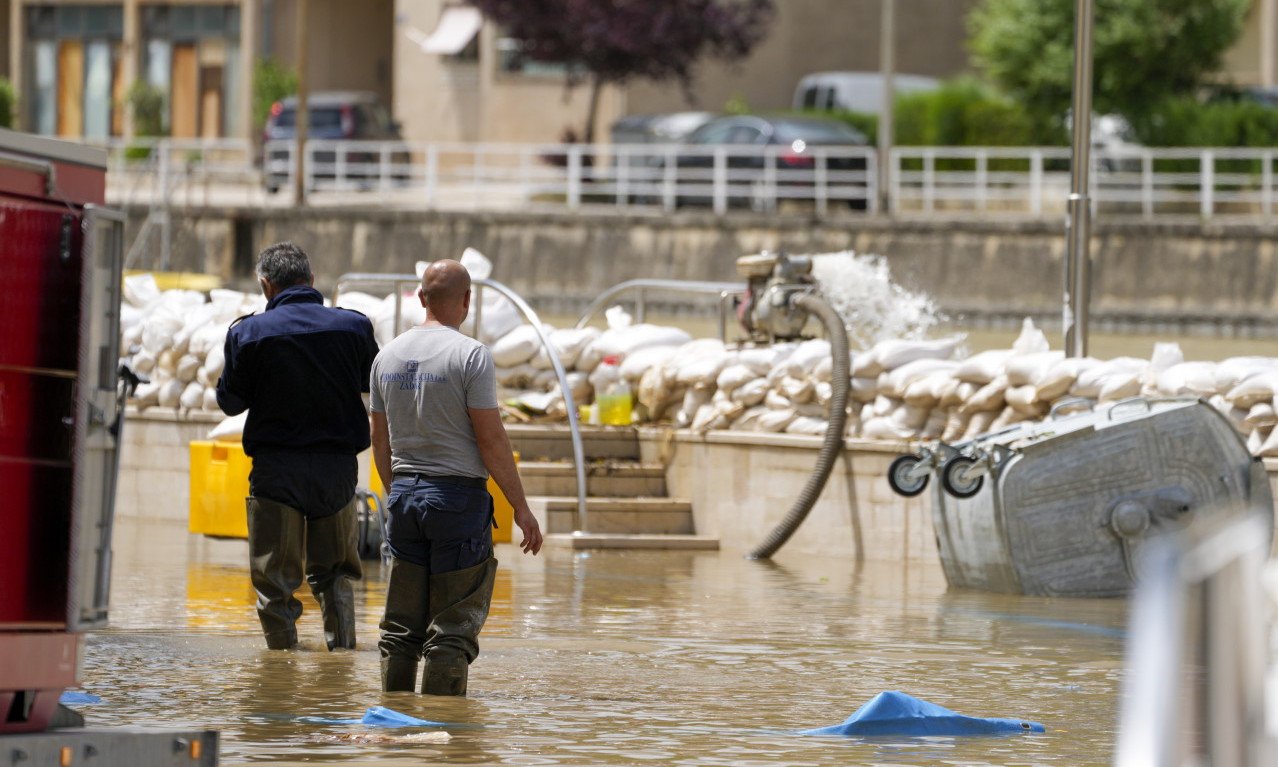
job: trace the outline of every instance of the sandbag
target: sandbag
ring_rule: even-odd
[[[920,439],[933,440],[940,438],[944,431],[947,424],[947,414],[944,410],[938,409],[932,409],[919,434]]]
[[[197,374],[201,367],[202,363],[202,359],[190,354],[184,354],[177,361],[174,372],[175,378],[182,382],[188,384],[196,381]]]
[[[530,387],[535,376],[540,372],[528,363],[508,368],[497,367],[495,373],[497,383],[506,388],[521,389]]]
[[[191,382],[186,385],[179,398],[179,405],[183,410],[202,409],[204,402],[204,394],[205,388],[197,382]]]
[[[1025,355],[1049,351],[1050,346],[1043,332],[1035,326],[1031,318],[1027,317],[1023,320],[1021,332],[1013,343],[1012,350],[1016,355]]]
[[[758,420],[763,414],[770,412],[770,409],[764,406],[758,405],[748,408],[736,419],[730,424],[730,429],[742,431],[754,431]]]
[[[548,335],[550,343],[558,355],[561,365],[567,370],[572,369],[583,350],[603,332],[597,328],[588,327],[584,328],[551,329]],[[548,369],[553,367],[548,353],[544,345],[539,345],[530,362],[537,369]],[[630,380],[637,380],[641,372]]]
[[[634,352],[627,356],[620,366],[619,371],[622,378],[630,382],[638,381],[652,366],[662,366],[674,356],[679,347],[663,345],[645,348]]]
[[[940,439],[946,442],[954,442],[962,439],[968,427],[972,415],[962,413],[956,408],[948,411],[942,433]]]
[[[823,360],[829,360],[831,356],[831,346],[829,341],[824,339],[812,339],[803,342],[792,352],[786,361],[786,374],[792,378],[799,379],[809,378],[816,367]]]
[[[769,409],[755,420],[755,431],[773,433],[782,432],[797,416],[796,411],[788,409]]]
[[[679,383],[691,386],[704,386],[713,387],[720,372],[732,361],[732,357],[716,339],[703,339],[687,344],[673,355],[664,365],[668,368],[677,365],[675,379]]]
[[[1023,415],[1030,418],[1039,418],[1046,414],[1048,408],[1037,400],[1037,388],[1031,383],[1018,386],[1010,386],[1005,390],[1004,395],[1007,405],[1013,408]]]
[[[140,309],[146,307],[154,301],[160,298],[161,292],[155,279],[151,273],[140,273],[123,277],[123,298],[132,306]]]
[[[499,368],[511,368],[529,362],[542,344],[536,328],[531,325],[520,325],[493,342],[490,348],[494,363]]]
[[[1051,402],[1069,393],[1081,371],[1089,367],[1099,364],[1099,360],[1089,357],[1078,358],[1072,357],[1062,359],[1054,363],[1037,378],[1033,382],[1036,388],[1036,398],[1042,402]]]
[[[780,392],[785,398],[794,403],[801,404],[811,402],[815,396],[815,381],[808,379],[798,379],[787,376],[780,382]]]
[[[1007,360],[1011,358],[1014,353],[1010,350],[988,350],[976,354],[960,362],[954,372],[954,377],[959,380],[984,385],[989,383],[1003,374]]]
[[[1157,383],[1162,374],[1169,369],[1185,362],[1184,356],[1179,344],[1172,342],[1156,342],[1154,346],[1153,352],[1147,365],[1141,376],[1141,387],[1143,392],[1154,393],[1157,389]],[[1214,383],[1211,388],[1214,394],[1215,388]]]
[[[202,403],[202,409],[206,411],[219,411],[220,408],[217,402],[217,393],[215,388],[211,387],[206,387],[203,392]]]
[[[951,377],[957,365],[955,361],[924,358],[906,363],[894,369],[880,375],[878,385],[879,392],[893,397],[902,397],[911,384],[939,371],[943,371]]]
[[[160,385],[157,399],[157,403],[160,407],[177,409],[181,403],[181,397],[186,386],[184,383],[175,378]]]
[[[683,403],[679,410],[675,415],[675,424],[680,428],[686,428],[690,426],[698,410],[704,405],[708,404],[712,396],[712,390],[708,387],[689,387],[684,394]]]
[[[1005,403],[1005,393],[1007,386],[1007,378],[1001,374],[994,379],[987,383],[960,407],[963,412],[973,414],[983,411],[994,411],[1001,410]]]
[[[731,398],[735,401],[749,407],[756,405],[764,401],[769,389],[766,379],[762,378],[757,378],[743,384],[732,391]]]
[[[890,417],[877,416],[861,424],[860,437],[868,439],[896,441],[912,439],[917,435],[917,431],[903,426]]]
[[[1278,414],[1276,412],[1272,401],[1262,401],[1254,404],[1248,412],[1244,420],[1246,424],[1256,428],[1271,427],[1278,423]]]
[[[1275,392],[1278,388],[1278,371],[1266,371],[1253,374],[1237,384],[1225,394],[1225,400],[1235,407],[1249,409],[1259,401],[1273,401]]]
[[[1218,392],[1228,392],[1244,380],[1258,373],[1265,372],[1278,369],[1278,359],[1251,356],[1228,358],[1216,364],[1214,371],[1215,387]]]
[[[1215,371],[1216,365],[1212,362],[1183,362],[1165,367],[1156,377],[1154,385],[1156,393],[1166,396],[1189,395],[1210,397],[1217,393]],[[1142,384],[1149,379],[1143,375]]]
[[[578,362],[579,366],[593,358],[596,364],[605,357],[616,356],[623,360],[626,356],[641,349],[656,346],[681,346],[692,341],[690,334],[679,328],[660,326],[645,323],[612,328],[601,333],[582,353],[582,357]]]
[[[744,365],[759,375],[765,375],[788,360],[789,355],[799,346],[792,341],[768,346],[744,348],[738,351],[737,363]]]
[[[1248,438],[1248,448],[1252,455],[1259,457],[1278,457],[1278,428],[1273,428],[1269,430],[1255,430]]]
[[[991,425],[1001,413],[1001,410],[986,410],[978,412],[972,413],[968,422],[968,426],[963,436],[963,440],[970,440],[987,433],[991,430]]]
[[[1098,402],[1111,402],[1136,396],[1140,393],[1140,374],[1135,372],[1118,372],[1101,379],[1097,398]]]
[[[738,362],[724,368],[717,377],[715,383],[718,390],[730,393],[740,386],[750,381],[758,379],[759,374],[749,366]]]
[[[820,418],[804,416],[798,416],[785,427],[784,432],[788,434],[794,434],[816,436],[824,436],[829,426],[828,420]]]
[[[960,339],[956,337],[944,339],[925,341],[897,339],[888,339],[875,344],[867,353],[854,355],[852,375],[862,377],[877,376],[885,370],[891,370],[911,361],[924,358],[941,359],[948,359],[957,347]]]
[[[878,393],[878,383],[877,378],[863,377],[855,377],[851,379],[851,387],[849,391],[849,397],[854,401],[863,403],[873,401]]]
[[[1056,363],[1064,359],[1064,351],[1046,351],[1012,356],[1005,361],[1004,370],[1010,387],[1021,386],[1032,384]]]

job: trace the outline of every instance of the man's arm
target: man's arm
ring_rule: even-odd
[[[392,457],[387,419],[385,413],[373,411],[371,415],[371,442],[374,464],[385,490],[389,496],[392,479],[391,461]]]
[[[524,536],[521,547],[524,552],[536,555],[540,550],[543,540],[539,525],[528,506],[514,460],[512,447],[497,408],[485,409],[468,408],[470,417],[484,465],[513,507],[515,524],[520,528]]]
[[[233,334],[228,332],[224,345],[224,366],[216,387],[216,399],[220,409],[228,416],[238,415],[250,407],[248,394],[241,379],[244,377],[243,362],[240,358],[240,349]]]

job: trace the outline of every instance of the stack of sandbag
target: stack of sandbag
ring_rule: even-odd
[[[227,328],[235,318],[265,308],[265,298],[232,290],[213,289],[207,296],[202,292],[187,290],[160,291],[152,274],[139,274],[125,277],[121,313],[121,353],[130,367],[149,381],[139,385],[131,402],[139,408],[160,407],[183,411],[202,410],[217,411],[215,387],[224,365],[224,344]]]

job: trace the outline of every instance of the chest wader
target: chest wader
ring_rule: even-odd
[[[297,644],[296,620],[302,615],[302,603],[293,595],[305,578],[321,608],[327,649],[356,647],[352,581],[363,577],[356,547],[356,506],[353,501],[336,514],[309,521],[303,513],[285,504],[264,498],[250,497],[246,501],[251,579],[258,598],[256,608],[269,649],[289,649]]]
[[[498,561],[490,555],[487,560],[470,568],[432,575],[423,567],[398,559],[393,559],[380,643],[384,691],[410,691],[414,689],[419,658],[425,656],[421,693],[436,695],[466,696],[468,667],[479,653],[478,637],[489,612]]]

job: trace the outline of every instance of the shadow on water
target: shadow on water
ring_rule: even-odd
[[[267,652],[258,633],[243,541],[209,541],[170,524],[121,519],[116,545],[111,629],[89,637],[84,688],[103,701],[83,709],[91,725],[205,725],[221,730],[222,763],[336,762],[498,764],[579,764],[690,763],[712,765],[853,764],[1108,764],[1114,739],[1125,608],[1123,601],[1051,600],[949,591],[938,568],[777,555],[775,561],[750,561],[730,552],[545,552],[534,560],[503,544],[494,604],[471,675],[471,698],[457,700],[380,692],[376,635],[383,603],[384,573],[371,561],[357,590],[359,650],[326,653],[316,603],[304,592],[300,650]],[[1045,723],[1047,734],[1007,738],[900,738],[848,739],[796,736],[793,731],[839,723],[881,690],[899,690],[969,715],[1020,717]],[[375,704],[446,725],[448,742],[396,741],[414,730],[373,731],[360,725],[322,724],[306,718],[351,719]]]

